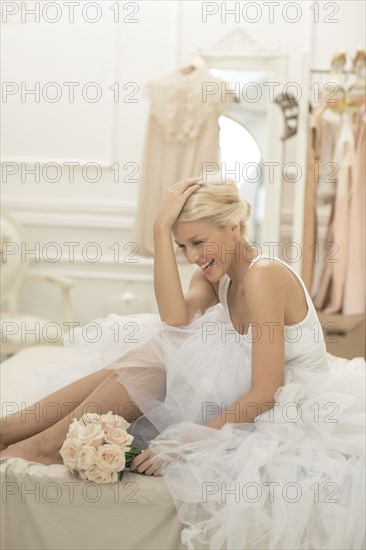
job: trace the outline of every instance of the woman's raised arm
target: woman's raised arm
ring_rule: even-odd
[[[188,313],[185,300],[183,293],[176,259],[171,238],[171,228],[179,215],[188,197],[199,188],[198,178],[191,178],[178,182],[168,189],[157,215],[154,224],[154,288],[159,312],[161,320],[171,325],[176,326],[184,325],[188,323]]]

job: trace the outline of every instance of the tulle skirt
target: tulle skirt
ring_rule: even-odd
[[[142,415],[129,428],[135,439],[134,444],[143,448],[150,446],[163,466],[163,473],[183,525],[182,540],[189,549],[324,550],[365,549],[364,517],[365,513],[365,361],[361,358],[346,360],[327,354],[327,361],[315,368],[300,364],[285,368],[285,383],[276,393],[274,407],[265,413],[259,410],[254,423],[240,424],[228,423],[219,431],[203,425],[219,414],[225,415],[225,409],[251,389],[251,341],[231,329],[220,303],[196,316],[186,327],[173,327],[161,322],[158,315],[148,314],[124,316],[112,315],[92,322],[68,335],[64,344],[90,357],[102,367],[113,369],[131,397],[130,407],[137,407]]]
[[[202,316],[199,311],[190,323],[184,327],[174,327],[162,322],[158,314],[139,314],[126,316],[110,315],[106,318],[97,319],[81,328],[75,329],[73,334],[69,333],[65,340],[65,345],[74,349],[80,354],[88,354],[100,363],[100,368],[113,369],[131,397],[131,402],[118,410],[121,416],[137,407],[143,414],[132,426],[131,431],[140,447],[145,448],[156,435],[172,425],[185,421],[201,424],[210,420],[249,390],[251,386],[251,347],[250,340],[231,330],[225,320],[221,303],[209,308]]]

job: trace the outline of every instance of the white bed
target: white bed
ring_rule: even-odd
[[[162,477],[148,477],[126,471],[122,480],[118,484],[104,485],[83,482],[61,465],[44,466],[38,463],[25,461],[21,459],[2,459],[0,464],[2,497],[1,510],[1,546],[2,550],[51,549],[96,549],[163,549],[182,549],[187,548],[179,541],[182,527],[172,500]],[[64,365],[72,362],[80,366],[70,376],[70,380],[79,378],[86,360],[59,346],[34,346],[19,352],[2,363],[0,367],[2,414],[11,412],[15,408],[28,406],[57,388],[57,374]]]

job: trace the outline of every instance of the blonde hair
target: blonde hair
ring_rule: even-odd
[[[222,179],[221,174],[202,176],[203,185],[190,195],[176,221],[183,222],[197,221],[199,219],[203,219],[221,228],[225,228],[234,223],[239,222],[240,228],[240,234],[242,238],[246,238],[248,230],[247,223],[252,211],[251,205],[244,199],[240,197],[240,193],[238,187],[233,179]]]

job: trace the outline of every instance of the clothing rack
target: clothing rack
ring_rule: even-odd
[[[331,67],[327,69],[321,68],[313,68],[309,71],[312,76],[312,87],[318,84],[317,94],[315,97],[319,100],[309,100],[309,112],[312,112],[313,108],[319,101],[322,95],[321,86],[326,95],[331,94],[330,100],[328,104],[324,104],[324,108],[330,108],[334,110],[342,111],[346,108],[355,113],[365,101],[365,93],[366,89],[365,76],[365,70],[366,56],[364,50],[358,50],[353,60],[353,66],[348,69],[342,69],[340,65],[340,57],[335,54],[333,57]],[[344,65],[346,59],[343,53],[343,58],[341,61]],[[327,103],[325,96],[320,102]],[[334,93],[337,98],[337,106],[335,103]],[[337,86],[332,90],[331,85]]]
[[[353,57],[343,50],[334,53],[331,59],[330,67],[326,68],[315,68],[310,69],[310,74],[333,74],[335,78],[338,76],[343,76],[354,75],[357,82],[365,80],[366,54],[364,49],[359,48]],[[344,68],[349,60],[352,67]]]
[[[314,68],[309,70],[312,73],[329,73],[333,72],[332,69],[316,69]],[[340,73],[347,74],[355,73],[355,70],[353,69],[347,69],[349,70],[345,70],[339,71]]]
[[[325,104],[320,108],[324,110],[328,108],[341,112],[346,109],[353,113],[357,112],[364,113],[365,105],[365,95],[364,91],[365,81],[365,68],[366,56],[364,50],[358,49],[353,58],[344,52],[338,52],[333,55],[330,68],[314,68],[310,69],[310,74],[314,77],[319,74],[320,84],[324,84],[328,75],[333,74],[335,80],[339,85],[340,89],[344,94],[338,105]],[[312,168],[317,159],[313,155],[313,149],[309,141],[308,148],[308,160],[307,181],[305,189],[305,211],[303,236],[304,256],[302,266],[302,277],[310,293],[311,292],[314,272],[314,260],[313,251],[316,225],[315,202],[315,197],[317,185],[315,176],[315,172]],[[353,67],[346,69],[341,66],[346,63],[347,58],[352,60]],[[308,140],[312,140],[314,137],[309,127]],[[349,79],[350,74],[355,77]],[[324,75],[322,79],[320,75]]]

